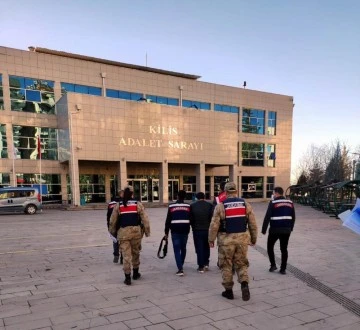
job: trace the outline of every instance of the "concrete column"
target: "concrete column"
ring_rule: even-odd
[[[119,163],[118,181],[118,190],[122,190],[127,184],[127,164],[125,158],[122,158],[120,162]]]
[[[210,199],[213,200],[215,196],[214,197],[215,191],[214,176],[212,176],[214,175],[210,176]]]
[[[265,200],[266,196],[266,188],[267,180],[267,176],[264,176],[263,179],[263,197]]]
[[[239,178],[238,171],[238,167],[235,163],[235,165],[230,165],[229,168],[229,180],[230,182],[234,182],[237,186],[238,190],[238,194],[240,197],[241,193],[241,187],[239,185]]]
[[[110,180],[111,176],[109,174],[105,174],[105,194],[106,202],[110,202],[111,200],[111,195]]]
[[[168,164],[167,162],[163,162],[161,165],[160,174],[159,186],[160,192],[159,190],[160,196],[160,202],[163,203],[168,203],[169,201],[168,182]]]
[[[196,192],[200,192],[201,191],[205,193],[205,165],[203,161],[200,164],[196,165]]]
[[[69,165],[71,181],[72,201],[72,205],[75,206],[79,206],[80,204],[80,199],[79,180],[79,172],[78,159],[77,159],[74,154],[71,158],[70,167]]]
[[[61,173],[61,188],[62,202],[66,204],[68,204],[67,184],[67,174],[65,173]]]

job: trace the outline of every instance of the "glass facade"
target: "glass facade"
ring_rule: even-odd
[[[106,201],[105,192],[105,175],[89,174],[80,174],[79,178],[80,182],[80,195],[84,198],[86,203],[102,203]]]
[[[242,184],[241,195],[244,198],[263,198],[263,177],[261,177],[243,176],[241,180]]]
[[[275,177],[267,177],[266,188],[266,196],[267,198],[271,198],[273,191],[275,187]]]
[[[274,144],[271,144],[267,145],[267,166],[270,167],[275,167],[275,163],[276,157],[275,150],[276,146]]]
[[[276,119],[277,115],[276,112],[272,111],[269,111],[268,114],[268,125],[267,132],[268,130],[268,135],[276,135]]]
[[[143,94],[139,93],[128,92],[126,91],[116,90],[110,89],[106,89],[106,96],[109,97],[122,99],[126,100],[137,101],[141,101],[143,98]]]
[[[68,92],[72,92],[76,93],[87,94],[91,95],[100,96],[102,95],[102,89],[98,87],[82,85],[70,83],[61,82],[61,93],[64,94]]]
[[[42,193],[42,200],[44,204],[56,203],[54,204],[62,203],[61,188],[61,178],[60,174],[41,174],[41,179],[39,173],[31,173],[26,174],[26,173],[21,174],[17,173],[17,186],[21,186],[26,187],[28,186],[33,187],[37,187]]]
[[[192,108],[206,110],[211,110],[210,103],[195,101],[188,100],[184,100],[183,99],[182,104],[183,107]]]
[[[8,186],[10,186],[10,173],[0,173],[0,188]]]
[[[196,194],[196,176],[183,176],[183,188],[182,188],[186,193],[186,200],[192,200],[193,198],[193,194]]]
[[[244,142],[243,144],[242,142],[242,166],[264,166],[264,144],[252,143],[248,143]]]
[[[40,159],[39,155],[38,136],[40,136],[41,150],[41,159],[52,160],[57,160],[58,158],[57,133],[57,129],[53,128],[49,128],[28,126],[23,126],[13,125],[13,137],[16,155],[16,159]]]
[[[265,111],[263,110],[244,108],[242,114],[242,131],[243,133],[264,134],[265,132]]]
[[[214,104],[214,111],[216,111],[232,113],[238,114],[239,112],[239,107],[233,106],[228,105]]]
[[[0,110],[4,110],[4,105],[3,94],[2,79],[2,74],[0,74]]]
[[[164,104],[174,106],[178,106],[179,104],[179,99],[174,98],[170,98],[161,96],[151,95],[146,95],[146,99],[151,101],[153,103]]]
[[[11,111],[18,111],[51,114],[55,114],[54,81],[44,80],[35,78],[31,78],[16,76],[9,76]]]
[[[4,158],[8,158],[8,147],[6,133],[6,125],[4,124],[0,124],[0,159]]]

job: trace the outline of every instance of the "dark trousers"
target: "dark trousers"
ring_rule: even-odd
[[[275,266],[277,264],[275,263],[274,246],[275,244],[278,239],[280,240],[281,260],[281,270],[285,270],[286,268],[288,257],[288,253],[287,249],[290,236],[290,234],[281,234],[273,233],[268,235],[267,248],[269,259],[271,266]]]
[[[115,244],[113,241],[113,255],[115,256],[119,256],[119,245],[118,240]]]
[[[175,258],[178,269],[178,270],[182,270],[186,255],[186,247],[188,238],[188,234],[182,234],[174,233],[172,232],[171,234]]]
[[[208,230],[196,230],[194,231],[193,232],[193,239],[194,241],[195,251],[197,255],[197,261],[199,268],[202,268],[209,265],[210,249],[208,241]]]

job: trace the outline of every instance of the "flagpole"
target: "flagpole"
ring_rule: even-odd
[[[38,136],[38,152],[40,160],[40,176],[39,180],[40,186],[39,184],[40,188],[40,202],[42,205],[42,177],[41,179],[42,173],[42,161],[41,148],[41,144],[40,133]]]
[[[15,159],[17,155],[16,149],[17,150],[14,144],[13,145],[13,150],[12,165],[13,179],[13,183],[16,188],[17,184],[15,169]]]

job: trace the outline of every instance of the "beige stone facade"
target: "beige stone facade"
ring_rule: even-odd
[[[241,188],[241,195],[247,198],[267,198],[274,185],[289,187],[293,112],[293,97],[221,85],[199,81],[197,76],[143,67],[43,49],[25,51],[0,47],[0,69],[3,107],[0,111],[0,122],[6,135],[3,146],[7,151],[0,160],[0,175],[8,175],[11,185],[19,184],[19,174],[40,174],[40,158],[25,159],[24,152],[14,158],[14,143],[18,141],[14,127],[53,128],[56,132],[56,159],[45,159],[52,153],[45,151],[41,160],[41,174],[59,175],[61,200],[80,205],[82,195],[92,195],[84,187],[89,183],[83,175],[102,176],[100,193],[106,201],[110,200],[117,189],[129,183],[135,185],[137,197],[145,202],[167,202],[176,198],[176,191],[183,188],[189,192],[204,191],[210,199],[216,194],[219,177],[234,180]],[[56,110],[54,114],[39,111],[18,110],[15,104],[16,98],[23,93],[27,102],[36,98],[28,86],[14,86],[17,77],[39,79],[53,82],[53,91],[56,103]],[[99,96],[84,94],[84,90],[64,93],[63,83],[94,87],[101,91]],[[131,100],[108,96],[108,90],[129,92],[143,97]],[[259,110],[259,117],[248,121],[256,131],[251,133],[244,128],[249,113],[247,109]],[[154,96],[178,100],[178,105],[161,104],[148,101]],[[188,99],[201,106],[189,107]],[[276,120],[271,121],[270,111]],[[230,106],[233,112],[227,112]]]

